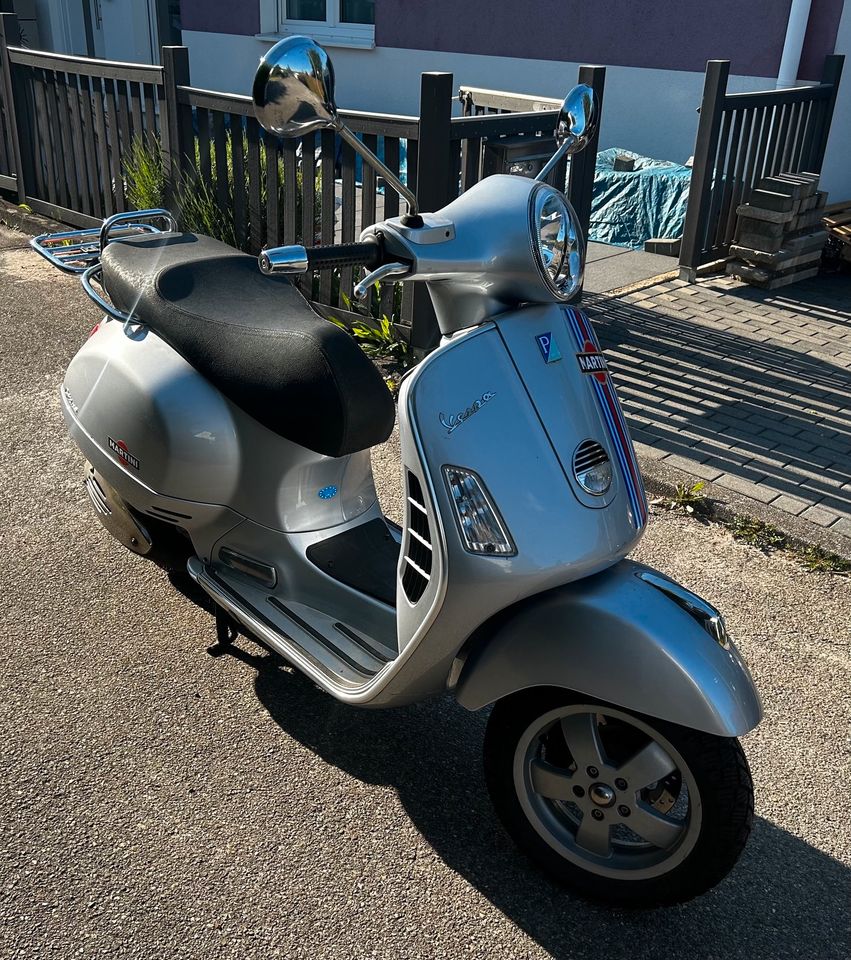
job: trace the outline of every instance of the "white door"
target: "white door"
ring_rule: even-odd
[[[159,47],[154,0],[83,0],[91,4],[92,33],[96,58],[141,63],[154,63],[160,60],[155,54]]]

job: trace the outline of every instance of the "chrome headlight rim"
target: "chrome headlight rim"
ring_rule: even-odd
[[[529,197],[529,215],[530,241],[533,255],[539,274],[550,292],[561,301],[571,300],[581,287],[584,273],[584,246],[581,228],[575,213],[564,193],[546,183],[536,183]],[[558,262],[558,267],[554,276],[544,258],[542,251],[543,244],[541,236],[542,215],[546,204],[552,200],[560,207],[562,228],[564,232],[564,247]]]

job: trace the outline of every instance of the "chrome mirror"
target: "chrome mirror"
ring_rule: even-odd
[[[348,129],[339,117],[334,99],[334,72],[332,63],[325,49],[307,36],[290,36],[276,43],[261,60],[256,72],[252,92],[256,118],[265,130],[280,137],[298,137],[323,129],[332,129],[344,140],[392,186],[408,204],[408,215],[402,219],[407,226],[422,226],[415,196],[385,164]]]
[[[564,99],[558,116],[555,134],[559,147],[569,140],[568,153],[575,153],[585,148],[596,130],[597,113],[593,88],[585,84],[579,84],[572,89]]]
[[[282,137],[298,137],[319,129],[335,127],[339,124],[334,97],[334,75],[333,66],[325,50],[307,36],[291,36],[277,43],[261,60],[255,75],[253,93],[256,117],[265,130]]]
[[[534,179],[542,182],[564,156],[578,153],[586,147],[596,133],[597,117],[596,99],[593,88],[585,84],[579,84],[570,91],[565,98],[559,111],[555,133],[558,149]]]

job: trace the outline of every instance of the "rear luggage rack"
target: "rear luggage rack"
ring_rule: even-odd
[[[55,267],[64,272],[81,275],[81,283],[86,294],[110,317],[125,323],[130,321],[131,317],[114,307],[93,287],[94,282],[103,290],[101,256],[106,245],[113,240],[177,230],[177,222],[169,211],[162,209],[152,209],[117,214],[105,220],[100,227],[41,235],[30,240],[31,247]]]

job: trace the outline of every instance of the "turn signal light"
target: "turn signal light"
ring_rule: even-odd
[[[444,466],[443,471],[450,495],[462,541],[467,551],[481,555],[510,556],[515,555],[517,550],[482,481],[474,472],[454,466]]]

